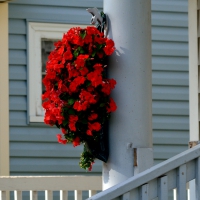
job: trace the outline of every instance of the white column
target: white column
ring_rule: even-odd
[[[199,109],[198,90],[199,90],[198,85],[198,33],[197,26],[198,28],[197,21],[197,0],[189,0],[188,3],[188,13],[189,41],[189,111],[190,109],[189,114],[190,134],[189,141],[199,141]],[[191,200],[196,199],[195,188],[195,180],[191,180],[189,184],[190,192],[190,198]]]
[[[0,56],[0,176],[4,176],[9,175],[9,89],[8,82],[9,78],[8,73],[8,3],[0,3]]]
[[[112,114],[109,126],[109,136],[110,154],[108,162],[103,165],[103,189],[106,189],[129,178],[135,174],[152,166],[153,161],[152,148],[152,93],[151,48],[151,0],[127,0],[123,1],[119,0],[104,0],[104,13],[108,15],[109,19],[109,30],[108,37],[113,39],[115,43],[116,51],[111,57],[109,61],[109,76],[117,81],[116,88],[113,90],[112,95],[118,107],[116,112]],[[137,166],[134,167],[134,157],[133,148],[137,148]]]

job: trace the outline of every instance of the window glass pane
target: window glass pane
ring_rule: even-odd
[[[46,63],[48,59],[48,57],[51,51],[54,50],[55,46],[54,48],[54,43],[58,41],[59,40],[47,39],[42,38],[41,41],[41,49],[42,47],[41,51],[42,65],[42,76],[41,78],[43,79],[46,73],[45,71],[46,69]],[[42,83],[42,93],[46,92],[45,91],[44,85]]]

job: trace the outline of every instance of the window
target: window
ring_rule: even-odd
[[[58,40],[62,38],[63,34],[68,31],[72,27],[78,26],[81,27],[86,27],[82,25],[57,24],[47,23],[37,23],[29,22],[28,26],[29,36],[28,40],[29,48],[28,46],[29,52],[28,62],[29,64],[28,71],[29,85],[28,89],[29,96],[28,94],[29,100],[29,122],[43,122],[44,111],[42,107],[42,101],[41,96],[44,89],[42,85],[42,78],[45,74],[45,64],[50,51],[54,48],[53,43]]]

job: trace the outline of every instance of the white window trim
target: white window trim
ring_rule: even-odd
[[[64,33],[68,31],[70,28],[75,27],[80,27],[85,29],[86,25],[64,24],[42,23],[29,22],[28,27],[29,37],[28,41],[29,47],[29,71],[28,75],[29,81],[29,122],[43,122],[44,120],[44,111],[41,105],[42,103],[41,97],[42,91],[41,85],[42,83],[41,79],[42,75],[42,71],[41,70],[42,66],[41,53],[41,40],[42,38],[53,39],[61,39]]]

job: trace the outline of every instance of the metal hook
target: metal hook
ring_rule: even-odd
[[[104,32],[104,37],[106,37],[108,32],[108,26],[106,13],[105,15],[102,11],[100,14],[97,8],[89,8],[85,10],[89,11],[88,12],[92,14],[91,23],[91,24],[95,25],[98,21],[98,25],[97,23],[96,27],[100,32]]]

